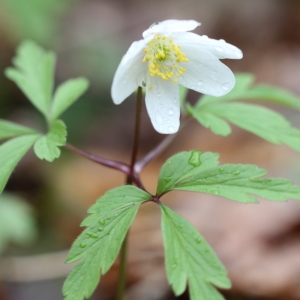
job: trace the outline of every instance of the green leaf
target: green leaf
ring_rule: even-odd
[[[51,102],[50,104],[52,95],[54,75],[55,59],[56,59],[54,53],[45,51],[33,42],[29,41],[24,41],[19,47],[17,51],[17,56],[13,59],[14,68],[8,68],[5,73],[8,78],[15,82],[36,108],[47,118]]]
[[[60,120],[56,120],[52,125],[51,129],[50,130],[46,135],[41,137],[35,142],[34,147],[35,154],[36,154],[38,158],[48,160],[46,161],[52,162],[54,159],[59,157],[61,152],[60,151],[59,146],[61,146],[65,145],[66,141],[67,132],[65,124]]]
[[[210,129],[216,134],[226,136],[231,133],[231,128],[228,122],[233,124],[265,139],[270,142],[277,144],[282,144],[287,145],[296,150],[300,151],[300,130],[293,128],[289,122],[280,114],[270,109],[263,107],[239,102],[243,100],[247,100],[266,101],[286,106],[295,109],[300,109],[300,99],[286,91],[271,86],[263,85],[251,87],[254,77],[250,74],[240,74],[236,76],[236,84],[233,90],[227,94],[221,97],[204,96],[198,101],[194,107],[187,105],[188,112],[200,123],[205,127]]]
[[[1,140],[18,136],[32,134],[37,133],[36,131],[32,129],[15,123],[8,121],[0,119],[0,140]]]
[[[128,185],[116,188],[107,192],[104,196],[100,197],[97,201],[88,211],[91,215],[85,219],[81,225],[89,227],[83,231],[73,244],[66,262],[71,263],[80,259],[81,260],[72,271],[65,281],[63,288],[63,293],[66,300],[82,300],[90,297],[97,285],[101,276],[107,272],[116,258],[128,230],[136,214],[140,204],[152,198],[151,195],[133,186]]]
[[[199,172],[199,169],[204,170],[207,168],[218,166],[219,160],[218,162],[219,154],[209,152],[202,154],[202,151],[198,150],[194,151],[186,152],[182,152],[170,157],[162,167],[159,174],[158,184],[157,191],[157,195],[161,195],[165,193],[174,189],[177,183],[186,178],[187,178],[196,173]],[[198,161],[195,160],[195,157],[198,157]]]
[[[226,136],[230,134],[231,132],[231,128],[229,124],[224,120],[218,116],[208,110],[204,109],[195,110],[190,104],[187,104],[187,109],[190,114],[201,124],[205,127],[211,129],[213,133],[218,134],[216,135]]]
[[[196,229],[195,227],[186,220],[164,205],[161,205],[162,219],[162,229],[165,252],[165,262],[168,281],[171,285],[176,296],[181,295],[185,289],[188,282],[191,300],[220,300],[224,298],[212,285],[222,288],[230,288],[231,284],[227,275],[227,271],[217,257],[213,250]]]
[[[300,110],[300,98],[285,90],[274,86],[262,84],[256,85],[252,87],[255,79],[252,74],[244,73],[236,74],[236,83],[234,88],[227,94],[223,96],[219,97],[215,97],[206,95],[202,97],[196,105],[197,108],[216,102],[232,101],[241,100],[250,100],[268,102],[285,106],[291,108]]]
[[[28,136],[23,136],[15,138],[6,142],[0,146],[0,192],[1,194],[7,182],[9,177],[18,163],[34,143],[38,137],[38,135],[26,135]]]
[[[199,151],[192,151],[188,152],[182,152],[171,157],[163,166],[160,172],[157,192],[158,196],[172,190],[179,190],[206,193],[221,196],[233,200],[241,202],[258,202],[257,198],[260,197],[270,200],[277,201],[284,201],[288,199],[300,200],[300,186],[293,185],[291,181],[279,178],[261,178],[267,174],[267,171],[254,165],[230,164],[218,165],[218,154],[208,152],[203,154]],[[198,163],[194,164],[196,155],[198,156]]]
[[[266,140],[275,144],[285,144],[296,150],[300,151],[300,131],[297,129],[292,127],[290,123],[281,115],[276,112],[264,107],[243,103],[216,103],[218,104],[213,104],[197,111],[189,107],[190,110],[196,119],[206,127],[211,128],[214,133],[224,135],[228,135],[231,131],[228,124],[224,126],[226,120],[236,125],[265,139]],[[213,116],[216,120],[214,120],[209,116]]]
[[[89,85],[88,81],[84,78],[79,78],[75,79],[72,79],[65,82],[58,87],[55,93],[53,100],[51,112],[52,114],[52,119],[56,119],[86,91]]]
[[[26,245],[34,240],[37,234],[36,224],[35,223],[32,210],[30,206],[22,199],[15,195],[7,193],[3,193],[0,197],[0,254],[6,246],[11,242],[20,245]]]

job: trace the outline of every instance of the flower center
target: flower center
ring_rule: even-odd
[[[179,77],[187,70],[179,64],[188,62],[186,55],[182,52],[180,47],[173,43],[173,40],[170,38],[156,34],[154,38],[148,43],[148,47],[143,51],[146,53],[143,59],[143,62],[149,62],[148,69],[151,76],[156,76],[160,77],[164,80],[171,80],[174,82],[178,82],[177,77]]]

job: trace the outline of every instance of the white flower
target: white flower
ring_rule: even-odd
[[[119,104],[136,90],[138,86],[146,87],[146,107],[152,123],[156,131],[165,134],[174,133],[179,129],[180,121],[179,84],[201,93],[216,96],[221,96],[229,92],[235,84],[235,79],[232,71],[219,60],[224,58],[241,59],[243,55],[239,49],[223,40],[217,40],[211,39],[206,36],[201,36],[187,31],[194,29],[201,24],[193,20],[184,21],[176,20],[167,20],[153,25],[143,33],[144,39],[133,43],[123,58],[115,74],[111,90],[112,98],[115,104]]]

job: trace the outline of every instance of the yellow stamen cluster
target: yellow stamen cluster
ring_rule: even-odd
[[[148,62],[149,66],[148,68],[151,76],[158,76],[165,80],[171,80],[176,83],[178,78],[187,70],[179,64],[188,62],[186,56],[181,50],[180,46],[175,45],[172,39],[157,34],[149,43],[147,48],[143,51],[146,53],[143,59],[143,62]]]

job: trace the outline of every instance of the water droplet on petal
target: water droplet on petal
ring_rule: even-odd
[[[174,133],[175,132],[175,128],[172,126],[168,127],[169,134],[170,133]]]
[[[203,81],[201,80],[200,79],[197,83],[198,86],[202,86],[203,85]]]
[[[156,118],[156,122],[159,124],[162,124],[163,123],[163,119],[160,113],[158,112],[157,111],[155,118]]]
[[[159,24],[159,22],[156,22],[152,24],[152,26],[151,24],[149,28],[153,28],[151,27],[155,26]]]
[[[224,50],[222,47],[216,46],[215,49],[216,50],[219,52],[223,52]]]
[[[101,232],[105,229],[103,227],[99,227],[98,230],[99,231]]]
[[[180,230],[181,229],[183,228],[183,224],[181,223],[179,226]]]
[[[173,115],[174,113],[174,109],[172,108],[171,107],[168,111],[169,116],[170,115]]]
[[[85,248],[86,247],[86,243],[81,243],[80,246],[81,248]]]
[[[211,77],[214,81],[217,81],[218,80],[218,76],[217,72],[212,72]]]
[[[197,167],[201,165],[201,161],[200,156],[201,158],[202,151],[198,150],[195,150],[194,152],[193,150],[190,156],[190,158],[188,162],[189,164],[195,167]]]
[[[199,236],[196,240],[197,243],[200,244],[202,240],[201,239]]]
[[[230,83],[229,82],[225,82],[225,84],[224,82],[222,86],[223,90],[228,91],[230,88]]]
[[[222,173],[224,172],[224,168],[222,166],[220,169],[219,167],[219,172]]]

